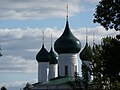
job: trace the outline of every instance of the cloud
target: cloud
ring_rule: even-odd
[[[37,63],[32,60],[27,60],[26,58],[26,60],[19,56],[3,56],[2,58],[1,56],[0,65],[0,72],[11,72],[9,73],[13,72],[14,74],[14,72],[23,73],[35,73],[37,70]]]
[[[69,16],[73,16],[81,12],[86,12],[95,11],[95,5],[97,5],[100,0],[83,0],[85,1],[81,0],[50,0],[52,1],[48,0],[3,0],[5,1],[1,0],[0,0],[1,4],[0,2],[0,12],[1,12],[0,16],[0,20],[14,19],[21,20],[29,20],[27,19],[33,20],[44,19],[48,18],[57,17],[61,18],[66,16],[66,7],[68,3],[69,6]]]
[[[84,12],[82,13],[86,12],[89,13],[87,12],[94,13],[96,8],[96,7],[99,3],[101,0],[81,0],[80,3],[80,8],[81,12]]]
[[[83,1],[88,2],[92,4],[98,4],[98,2],[102,1],[100,0],[85,0]]]
[[[28,74],[32,74],[36,76],[38,68],[37,67],[37,62],[35,59],[35,57],[37,53],[41,48],[42,44],[42,30],[44,30],[45,41],[45,46],[49,52],[51,45],[51,33],[53,37],[53,44],[57,38],[62,34],[63,30],[64,29],[51,28],[25,28],[23,29],[19,28],[15,28],[11,29],[7,28],[5,29],[0,29],[0,44],[2,48],[2,52],[3,56],[1,57],[0,58],[0,74],[4,74],[6,73],[9,75],[8,73],[14,73],[16,76],[16,74],[19,76],[18,74],[23,75],[20,77],[23,78],[24,78],[27,76],[29,77]],[[95,34],[95,43],[99,44],[101,40],[102,37],[110,36],[114,36],[119,33],[114,30],[105,31],[103,27],[96,27],[94,28],[87,28],[88,29],[88,40],[90,45],[92,45],[93,41],[93,31]],[[29,81],[21,81],[21,79],[20,80],[13,82],[1,83],[0,85],[1,85],[0,87],[4,85],[5,86],[7,86],[8,90],[18,90],[22,87],[24,87],[27,82],[31,82],[32,83],[37,82],[37,80],[33,80],[35,81],[33,82],[29,79],[27,80]],[[76,37],[81,41],[82,47],[83,49],[85,45],[86,29],[86,28],[82,28],[74,29],[71,28],[71,30]],[[23,73],[27,75],[25,77],[22,76],[24,76]],[[33,76],[32,76],[32,78],[37,78]],[[4,79],[1,81],[0,82],[5,81]],[[4,76],[3,78],[5,78]]]
[[[70,15],[74,15],[74,14],[79,12],[80,11],[80,7],[79,6],[80,0],[69,0],[71,1],[65,0],[50,0],[52,1],[48,0],[0,0],[1,4],[0,2],[0,10],[1,14],[0,15],[0,19],[18,19],[22,20],[27,19],[40,19],[52,17],[64,17],[66,14],[66,10],[65,8],[67,4],[69,4],[70,10]]]
[[[21,72],[28,73],[35,73],[37,70],[37,66],[36,55],[39,50],[40,50],[42,43],[42,29],[35,28],[31,28],[21,29],[17,28],[15,29],[0,29],[0,43],[2,47],[2,52],[3,56],[0,59],[0,72],[10,72],[23,73]],[[51,33],[54,35],[53,40],[59,36],[61,32],[62,31],[56,31],[52,29],[48,28],[46,28],[44,32],[45,34],[45,45],[48,49],[49,52],[50,47]]]
[[[34,80],[24,81],[17,81],[5,83],[1,83],[0,85],[0,89],[3,85],[4,86],[8,89],[6,90],[19,90],[24,88],[27,83],[32,84],[32,83],[36,83],[37,81],[35,78]]]
[[[37,70],[37,62],[35,59],[37,52],[41,49],[42,43],[42,30],[44,30],[45,44],[45,46],[49,52],[51,45],[51,33],[53,37],[53,43],[61,35],[63,31],[62,29],[58,30],[54,28],[46,28],[42,29],[38,28],[28,28],[24,29],[16,28],[13,29],[0,29],[0,43],[2,47],[2,51],[3,55],[0,59],[0,72],[14,72],[35,73]],[[91,46],[93,42],[93,31],[95,34],[95,41],[98,45],[100,42],[102,37],[111,36],[115,36],[118,32],[114,31],[116,30],[105,31],[103,27],[97,27],[93,28],[88,28],[88,40]],[[79,28],[75,30],[73,28],[72,31],[77,38],[81,41],[82,47],[83,48],[85,44],[86,30],[86,28]]]

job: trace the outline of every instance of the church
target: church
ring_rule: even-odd
[[[69,25],[68,14],[66,18],[66,23],[65,28],[61,36],[55,41],[54,46],[53,48],[51,42],[51,51],[50,49],[49,53],[45,47],[44,42],[44,34],[43,36],[43,40],[42,47],[38,53],[37,52],[36,59],[38,63],[38,82],[30,86],[31,89],[29,90],[73,90],[67,82],[72,81],[74,81],[74,75],[76,72],[79,73],[78,66],[78,57],[79,59],[78,55],[81,49],[81,43],[73,34],[70,29]],[[86,64],[89,68],[89,62],[88,58],[86,58],[85,54],[87,54],[86,49],[89,47],[87,41],[87,37],[86,39],[86,43],[85,47],[82,51],[79,56],[82,61],[82,63]],[[90,81],[90,76],[89,79]]]

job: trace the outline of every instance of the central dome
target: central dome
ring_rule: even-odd
[[[66,53],[78,53],[79,52],[81,48],[81,44],[79,40],[74,36],[70,30],[68,20],[67,20],[65,29],[63,33],[55,42],[54,47],[55,51],[59,54]]]

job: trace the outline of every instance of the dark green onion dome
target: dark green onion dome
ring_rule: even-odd
[[[54,53],[52,46],[51,49],[49,53],[50,57],[50,62],[48,63],[53,64],[57,64],[58,63],[57,59],[58,61],[58,57],[55,52]]]
[[[73,35],[69,27],[68,20],[67,20],[65,29],[63,33],[55,42],[54,47],[55,51],[59,54],[64,53],[78,53],[79,52],[81,48],[81,44],[79,40]]]
[[[85,60],[91,61],[92,55],[92,50],[90,46],[89,46],[87,42],[84,48],[81,52],[79,56],[81,57],[79,58],[83,61],[87,61]]]
[[[49,62],[50,60],[49,52],[44,48],[44,44],[41,49],[36,56],[36,60],[39,62]]]

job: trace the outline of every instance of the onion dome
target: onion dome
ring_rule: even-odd
[[[90,46],[89,46],[87,42],[84,48],[81,52],[80,55],[80,59],[83,61],[87,61],[91,60],[92,55],[92,51]]]
[[[43,44],[41,49],[36,56],[36,60],[39,62],[49,62],[50,60],[49,52],[44,48],[44,44]]]
[[[49,53],[50,57],[50,62],[48,63],[53,64],[57,64],[58,63],[57,59],[58,61],[58,57],[55,52],[54,53],[52,46],[51,49]]]
[[[79,40],[73,35],[69,27],[69,24],[67,19],[66,24],[66,26],[64,31],[62,35],[55,41],[54,47],[55,51],[59,54],[66,53],[78,53],[79,52],[81,48],[81,44]]]

